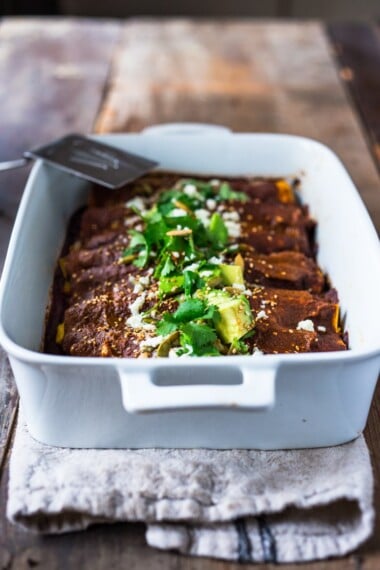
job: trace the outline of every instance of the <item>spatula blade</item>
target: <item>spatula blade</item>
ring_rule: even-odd
[[[40,158],[65,171],[111,189],[117,189],[137,179],[158,166],[157,162],[116,148],[78,134],[70,134],[44,146],[24,152],[24,156],[28,158]]]

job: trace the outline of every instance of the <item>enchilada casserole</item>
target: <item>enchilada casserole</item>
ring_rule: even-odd
[[[316,263],[315,223],[306,206],[298,203],[296,185],[282,179],[238,178],[226,179],[189,177],[155,172],[118,191],[111,192],[94,188],[88,206],[74,216],[55,275],[51,305],[48,311],[44,350],[51,353],[75,356],[131,357],[135,358],[292,353],[346,350],[349,343],[340,323],[338,295]]]

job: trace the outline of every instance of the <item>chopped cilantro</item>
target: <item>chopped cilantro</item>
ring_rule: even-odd
[[[247,195],[243,192],[240,192],[234,191],[228,182],[222,182],[222,183],[219,188],[219,198],[222,200],[235,200],[239,201],[246,202],[248,199]]]
[[[143,267],[147,264],[149,257],[150,252],[150,248],[144,234],[135,230],[130,230],[129,233],[132,237],[128,248],[123,251],[122,257],[127,257],[132,255],[136,255],[136,259],[132,262],[138,267]]]
[[[249,352],[248,347],[245,342],[241,339],[239,339],[235,338],[232,342],[230,348],[230,352],[234,354],[246,354]]]
[[[180,292],[183,290],[184,280],[184,276],[180,275],[175,275],[167,277],[161,277],[159,281],[159,293],[164,296],[168,295],[172,295]]]
[[[160,321],[157,326],[156,329],[158,335],[166,336],[170,334],[178,329],[178,324],[174,322],[173,323],[172,317],[169,313],[165,313]]]
[[[189,270],[185,270],[183,274],[184,278],[184,290],[186,297],[190,296],[198,289],[202,288],[205,284],[204,280],[200,276],[199,274],[193,271]]]
[[[190,345],[192,348],[192,354],[197,356],[214,355],[219,355],[220,353],[215,344],[217,337],[215,330],[207,325],[189,322],[181,326],[180,333],[180,341],[182,346]]]
[[[237,250],[238,246],[228,245],[228,233],[226,225],[220,213],[210,211],[209,222],[205,223],[196,214],[197,210],[206,208],[208,198],[218,201],[229,200],[237,200],[244,201],[248,199],[244,193],[234,191],[228,182],[222,181],[217,190],[211,182],[192,179],[181,179],[173,188],[163,191],[151,209],[138,213],[144,225],[144,231],[131,230],[129,246],[123,252],[124,263],[131,262],[142,268],[154,259],[155,266],[153,276],[158,282],[158,293],[160,298],[176,295],[179,302],[178,309],[174,313],[167,312],[160,316],[159,321],[152,317],[152,321],[156,326],[156,334],[167,337],[175,333],[178,350],[177,353],[198,356],[232,353],[246,354],[248,350],[245,342],[252,330],[239,340],[235,339],[228,347],[220,334],[219,327],[221,316],[220,308],[214,305],[205,293],[213,289],[217,291],[223,284],[220,267],[208,261],[224,253]],[[159,312],[159,302],[153,311]],[[183,229],[192,230],[180,233]]]
[[[228,232],[224,222],[220,214],[218,213],[214,213],[211,218],[209,227],[208,231],[211,242],[216,246],[223,247],[225,246],[228,240]]]
[[[179,307],[173,315],[173,320],[179,323],[183,323],[200,318],[205,314],[206,310],[206,303],[199,299],[188,299],[179,305]]]
[[[168,275],[173,272],[176,268],[176,266],[172,260],[170,256],[167,256],[162,267],[160,275],[164,277]]]

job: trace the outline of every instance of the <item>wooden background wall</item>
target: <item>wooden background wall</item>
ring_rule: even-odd
[[[201,2],[192,0],[109,0],[105,1],[83,0],[21,0],[0,0],[0,15],[19,14],[51,14],[74,15],[96,17],[124,17],[145,15],[158,16],[221,16],[243,16],[271,18],[275,17],[296,18],[318,18],[330,20],[380,20],[380,0],[205,0]]]

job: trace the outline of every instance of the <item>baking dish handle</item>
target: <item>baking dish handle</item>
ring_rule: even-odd
[[[143,129],[142,134],[147,135],[212,135],[216,134],[225,135],[231,134],[231,130],[227,127],[221,125],[217,125],[204,123],[198,123],[187,122],[183,123],[169,123],[154,125]]]
[[[159,385],[154,382],[155,375],[153,370],[132,371],[119,368],[118,373],[120,379],[123,405],[127,412],[132,413],[201,408],[242,408],[259,411],[273,407],[275,402],[275,385],[276,369],[266,367],[256,369],[241,367],[239,370],[243,381],[239,384],[214,384],[170,385]],[[196,367],[193,372],[196,374]]]

